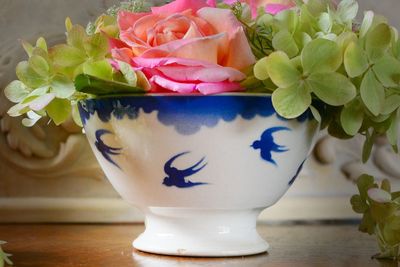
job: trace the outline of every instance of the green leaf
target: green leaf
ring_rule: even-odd
[[[87,58],[85,53],[81,50],[77,48],[63,44],[55,46],[51,49],[50,53],[53,59],[55,65],[57,65],[63,67],[75,67],[85,62]]]
[[[353,0],[342,0],[339,4],[337,8],[337,13],[339,17],[339,19],[343,22],[351,22],[356,18],[358,11],[358,9],[359,7],[357,2]]]
[[[398,40],[393,46],[392,48],[394,56],[398,59],[400,60],[400,40]]]
[[[299,53],[299,49],[292,35],[286,30],[280,30],[274,37],[272,41],[273,46],[275,50],[279,50],[284,52],[291,58],[295,56]]]
[[[21,102],[23,103],[27,103],[31,100],[28,100],[33,97],[33,98],[39,96],[47,94],[49,91],[49,86],[45,85],[47,86],[40,87],[31,91],[27,97]]]
[[[26,113],[30,110],[28,106],[29,105],[18,103],[10,108],[7,112],[7,114],[11,117],[17,117],[22,115]]]
[[[331,16],[326,12],[325,12],[321,14],[318,21],[319,28],[320,28],[322,32],[327,33],[331,32],[332,24]]]
[[[122,73],[127,83],[131,86],[137,86],[138,77],[137,76],[131,65],[130,65],[127,63],[120,61],[118,61],[121,73]]]
[[[275,19],[280,28],[282,28],[288,30],[288,31],[293,33],[297,27],[299,21],[299,17],[296,11],[292,10],[285,10],[281,12],[280,12],[274,16]]]
[[[378,189],[382,194],[382,195],[378,194],[372,196],[376,197],[378,201],[383,201],[383,202],[379,202],[374,200],[370,205],[370,209],[373,220],[377,222],[378,223],[384,223],[391,215],[393,213],[394,209],[393,205],[389,202],[385,202],[386,201],[384,197],[383,192],[390,196],[387,192],[382,190]],[[374,189],[369,189],[372,190],[376,190]]]
[[[368,69],[369,65],[367,55],[359,45],[353,42],[351,43],[350,43],[345,51],[344,58],[344,64],[347,74],[352,78],[359,76],[365,72]]]
[[[357,180],[357,185],[362,201],[366,201],[368,196],[367,193],[370,188],[376,187],[374,181],[374,177],[369,175],[363,174]]]
[[[312,39],[310,35],[304,32],[302,32],[300,37],[302,38],[296,39],[300,45],[300,48],[302,48],[312,41]],[[300,59],[301,61],[301,56]]]
[[[48,47],[46,41],[43,37],[41,37],[37,40],[36,45],[36,47],[40,48],[45,51],[47,52],[48,51]]]
[[[358,39],[357,35],[353,32],[343,32],[336,38],[336,42],[340,48],[343,54],[346,50],[349,44],[353,42],[357,43]]]
[[[72,28],[73,26],[73,24],[70,18],[68,16],[65,21],[65,26],[68,33]]]
[[[39,76],[46,78],[49,76],[50,67],[46,60],[42,57],[41,56],[33,55],[29,60],[29,67],[33,69]]]
[[[398,134],[399,126],[398,128],[399,122],[399,118],[395,115],[397,114],[393,114],[391,124],[386,134],[389,142],[392,146],[397,146],[398,138]]]
[[[340,120],[336,119],[337,118],[332,118],[332,120],[328,122],[328,134],[335,138],[342,139],[344,140],[353,138],[353,136],[348,135],[343,129],[342,125],[340,124]],[[329,116],[333,116],[335,115],[331,115]]]
[[[257,62],[254,67],[254,76],[259,80],[267,80],[269,77],[268,73],[267,66],[268,57],[264,57]]]
[[[385,241],[388,245],[397,247],[397,252],[395,249],[395,252],[390,255],[392,259],[400,256],[399,253],[398,246],[400,242],[400,216],[391,216],[385,223],[384,225],[383,234]]]
[[[130,86],[126,84],[113,81],[103,80],[89,75],[81,74],[76,77],[75,82],[75,87],[78,92],[86,93],[95,95],[100,96],[108,95],[127,94],[141,94],[145,93],[145,90],[141,88],[135,87]]]
[[[319,72],[334,72],[339,68],[342,63],[342,55],[339,46],[334,42],[329,40],[323,39],[316,39],[307,44],[304,48],[302,52],[302,64],[305,72],[309,74]]]
[[[364,16],[360,29],[360,38],[364,38],[369,30],[373,22],[374,18],[374,12],[370,11],[366,11],[364,14]]]
[[[66,77],[61,75],[58,75],[53,78],[53,80],[51,84],[51,92],[55,94],[57,98],[64,99],[66,99],[70,97],[75,93],[75,89],[74,85],[72,81]]]
[[[112,80],[113,70],[111,64],[106,60],[100,60],[102,61],[92,62],[86,62],[83,66],[83,72],[88,75],[100,78],[101,79],[108,80]]]
[[[68,29],[67,38],[67,44],[70,46],[77,48],[81,50],[84,49],[84,43],[87,37],[85,29],[81,26],[79,25],[73,25],[69,31]]]
[[[349,79],[343,75],[338,73],[314,73],[307,78],[307,83],[311,86],[311,91],[317,95],[321,100],[330,105],[335,106],[340,106],[348,103],[356,97],[356,90],[355,86],[351,83]]]
[[[370,212],[366,212],[368,213],[365,213],[360,224],[359,229],[362,232],[367,233],[371,235],[374,234],[375,230],[375,226],[376,224]]]
[[[392,95],[387,96],[385,102],[382,112],[382,114],[386,115],[390,114],[400,107],[400,95],[396,94],[392,94]]]
[[[27,54],[28,54],[29,57],[32,56],[32,52],[34,49],[34,48],[29,42],[22,40],[22,46]]]
[[[300,20],[299,25],[300,23],[298,31],[304,32],[305,33],[310,36],[315,34],[317,26],[317,21],[315,17],[310,12],[307,5],[302,5],[300,9],[300,13],[299,20]]]
[[[346,133],[352,136],[356,135],[360,129],[362,125],[364,117],[364,113],[362,104],[356,99],[354,100],[344,107],[341,113],[340,120],[343,128]]]
[[[23,99],[27,97],[30,92],[29,88],[24,85],[21,81],[17,80],[16,80],[12,82],[5,88],[4,93],[7,98],[8,99],[12,102],[14,103],[18,103],[22,101]]]
[[[399,197],[400,199],[400,191],[396,191],[398,192],[392,192],[392,199],[397,200],[399,200],[400,201]]]
[[[286,88],[291,86],[299,81],[301,74],[296,68],[290,60],[288,56],[283,52],[278,51],[272,53],[268,58],[266,62],[269,76],[274,84],[281,88]]]
[[[40,111],[42,110],[50,104],[55,98],[55,94],[51,93],[47,93],[49,94],[40,95],[28,103],[29,108],[34,111]]]
[[[389,47],[391,40],[392,36],[391,35],[391,31],[390,27],[386,24],[385,23],[381,23],[374,28],[367,34],[366,39],[366,51],[370,60],[373,62],[375,62],[382,57]]]
[[[272,102],[274,107],[278,114],[285,118],[290,119],[295,118],[299,116],[305,112],[311,104],[312,101],[310,92],[303,83],[298,83],[300,84],[295,84],[287,88],[279,88],[273,92],[272,98]]]
[[[373,70],[375,73],[380,82],[386,87],[395,87],[399,85],[400,85],[400,61],[391,56],[387,55],[386,55],[381,58],[381,59],[377,61],[373,67]]]
[[[375,75],[372,70],[369,70],[364,77],[361,84],[360,90],[360,94],[363,101],[365,105],[368,109],[373,115],[378,116],[381,112],[383,108],[385,101],[385,91],[381,83],[376,79]]]
[[[329,0],[310,0],[306,2],[308,3],[307,4],[308,9],[314,17],[321,13],[327,11],[327,8],[330,7],[331,1]]]
[[[310,108],[312,114],[316,121],[320,123],[322,122],[322,118],[319,112],[315,107],[311,105]]]
[[[24,83],[27,87],[33,88],[37,88],[42,86],[46,84],[47,82],[47,77],[45,77],[41,76],[32,69],[27,61],[23,61],[18,64],[16,69],[16,73],[19,80]]]
[[[387,191],[385,192],[391,193],[391,185],[389,180],[388,179],[384,179],[381,184],[381,189]]]
[[[77,126],[78,125],[79,127],[83,127],[83,124],[80,116],[79,109],[77,104],[76,104],[72,106],[72,116],[73,120]]]
[[[103,60],[107,54],[109,49],[109,43],[107,37],[103,35],[105,34],[100,33],[96,33],[88,38],[84,43],[84,47],[88,56],[93,60]]]
[[[32,111],[28,111],[30,112],[27,112],[27,118],[25,118],[22,120],[22,124],[26,127],[32,127],[43,117]]]
[[[366,139],[363,146],[362,155],[362,162],[365,163],[369,160],[372,150],[376,135],[376,134],[374,131],[371,135],[367,130],[366,137]]]
[[[366,212],[368,210],[368,206],[366,202],[364,201],[363,200],[360,195],[353,195],[350,201],[353,209],[356,213],[362,214]]]
[[[56,98],[46,107],[46,111],[49,117],[53,120],[56,125],[59,125],[68,120],[71,114],[71,105],[69,100],[65,99],[60,99]]]

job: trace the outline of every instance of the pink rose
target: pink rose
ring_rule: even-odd
[[[293,7],[296,5],[294,0],[224,0],[223,2],[227,4],[233,4],[237,2],[243,2],[248,3],[251,9],[252,17],[255,18],[257,17],[257,11],[259,7],[265,7],[266,12],[274,15],[282,11]],[[209,0],[209,4],[213,6],[217,5],[216,4],[216,0]]]
[[[182,93],[199,93],[208,94],[242,90],[239,82],[247,77],[241,71],[255,63],[255,59],[247,40],[242,26],[230,10],[209,7],[205,0],[177,0],[161,7],[153,7],[150,13],[139,13],[119,12],[118,21],[120,29],[120,40],[111,39],[110,43],[112,48],[111,52],[114,59],[127,62],[137,69],[142,71],[149,80],[152,86],[152,92],[172,91]]]

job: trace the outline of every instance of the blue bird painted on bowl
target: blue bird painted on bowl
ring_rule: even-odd
[[[98,150],[103,156],[105,159],[111,163],[119,168],[120,168],[118,164],[112,159],[112,156],[116,155],[120,155],[121,153],[122,148],[114,148],[107,145],[106,145],[102,139],[103,136],[107,134],[113,134],[111,131],[103,129],[99,129],[101,130],[97,130],[95,134],[96,138],[95,145]]]
[[[261,157],[262,159],[271,163],[275,165],[277,165],[276,161],[272,158],[272,154],[273,152],[278,153],[282,153],[288,151],[288,149],[284,146],[276,144],[274,140],[273,133],[280,131],[290,131],[290,129],[286,127],[275,127],[265,130],[261,136],[260,140],[254,141],[251,147],[256,150],[260,149],[261,151]]]
[[[192,182],[186,179],[186,178],[195,174],[202,170],[208,164],[206,163],[200,167],[199,166],[203,163],[205,158],[203,158],[193,166],[189,168],[184,170],[180,170],[172,166],[173,162],[178,158],[191,152],[183,152],[173,157],[165,163],[164,168],[165,174],[168,176],[164,178],[163,185],[170,187],[175,186],[179,188],[188,188],[196,186],[208,184],[207,183],[197,182]]]

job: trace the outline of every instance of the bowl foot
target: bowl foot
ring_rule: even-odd
[[[133,247],[141,251],[165,255],[184,256],[207,257],[223,257],[252,255],[266,252],[269,246],[267,242],[260,237],[256,229],[256,223],[257,217],[262,209],[240,210],[223,210],[160,208],[151,208],[147,211],[146,218],[146,230],[133,243]]]

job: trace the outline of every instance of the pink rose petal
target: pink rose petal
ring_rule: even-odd
[[[255,58],[252,52],[242,26],[237,20],[233,13],[229,10],[212,8],[204,8],[198,11],[198,16],[206,20],[215,28],[217,32],[228,32],[228,37],[225,42],[221,42],[221,48],[222,50],[219,56],[219,59],[224,61],[219,64],[241,70],[255,63]]]
[[[207,1],[205,0],[176,0],[166,5],[159,7],[152,7],[152,13],[155,14],[172,14],[181,12],[190,9],[194,12],[204,7],[208,6]]]
[[[110,49],[114,49],[116,48],[120,49],[121,48],[131,48],[126,43],[118,39],[114,38],[108,38]]]
[[[122,48],[120,49],[113,49],[111,52],[112,58],[118,60],[125,62],[130,63],[132,57],[134,56],[132,50],[128,48]]]
[[[211,7],[216,7],[217,1],[215,0],[207,0],[207,4]]]
[[[196,81],[207,82],[240,81],[246,78],[244,74],[232,68],[218,66],[205,68],[203,67],[174,66],[173,66],[166,66],[162,67],[158,67],[157,69],[162,72],[164,76],[177,81],[186,82],[191,82]]]
[[[177,64],[185,66],[197,66],[210,67],[215,66],[215,65],[208,62],[201,61],[182,58],[152,58],[134,57],[133,59],[132,57],[132,62],[137,66],[139,66],[149,68],[154,68],[158,66],[165,66],[170,65]]]
[[[109,62],[113,68],[117,71],[120,71],[120,67],[118,61],[110,59]]]
[[[231,92],[242,91],[244,90],[239,83],[229,82],[221,82],[219,83],[201,83],[196,86],[196,89],[201,93],[205,95],[215,94],[227,92]]]
[[[268,4],[265,9],[266,12],[271,14],[274,15],[275,15],[281,12],[282,11],[286,10],[291,8],[293,6],[288,5],[278,4]]]
[[[256,62],[255,56],[253,54],[248,44],[248,41],[243,29],[244,28],[238,28],[231,38],[229,48],[229,52],[222,65],[230,67],[237,69],[242,70]]]
[[[118,14],[118,19],[117,17],[119,27],[121,31],[124,31],[130,28],[131,27],[135,24],[137,20],[149,14],[150,13],[133,13],[125,11],[120,11]]]
[[[187,58],[185,59],[199,60],[209,62],[214,64],[218,63],[218,55],[220,43],[220,40],[224,38],[225,33],[200,38],[196,38],[184,40],[178,40],[167,43],[166,44],[149,49],[140,56],[149,58],[166,57]]]
[[[118,17],[118,22],[120,29],[120,40],[110,40],[111,53],[113,59],[112,64],[115,69],[119,69],[118,60],[129,63],[137,71],[141,71],[151,85],[151,92],[159,92],[196,93],[210,94],[243,90],[238,82],[245,79],[246,75],[239,71],[255,63],[255,58],[247,41],[242,25],[230,10],[214,8],[209,6],[216,6],[216,0],[175,0],[169,4],[159,7],[154,7],[150,13],[141,13],[119,12]],[[249,0],[255,4],[262,0]]]
[[[197,25],[193,22],[191,22],[190,26],[186,33],[182,39],[186,39],[197,38],[204,37],[204,36],[201,32]]]
[[[184,83],[176,82],[160,76],[158,75],[153,75],[155,76],[151,77],[150,82],[152,82],[158,85],[163,88],[168,89],[168,90],[180,93],[193,93],[196,87],[196,84],[190,83]]]

